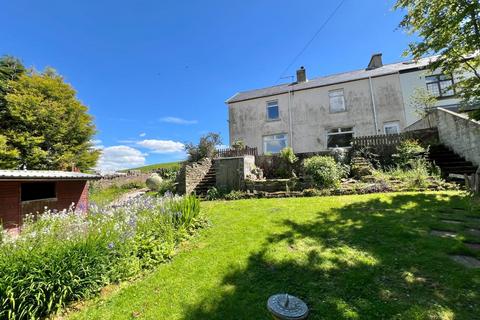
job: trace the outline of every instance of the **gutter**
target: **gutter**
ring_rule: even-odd
[[[373,87],[372,78],[370,75],[368,78],[369,82],[370,96],[371,94],[372,107],[373,117],[374,121],[375,135],[378,134],[378,127],[376,110],[375,97],[374,99]]]

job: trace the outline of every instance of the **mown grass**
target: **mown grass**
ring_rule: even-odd
[[[141,167],[128,169],[129,170],[122,170],[123,172],[131,170],[138,170],[138,171],[146,173],[157,169],[166,168],[180,168],[181,166],[181,162],[168,162],[170,163],[166,163],[154,164]]]
[[[479,206],[473,207],[465,194],[457,192],[427,193],[397,193],[330,197],[246,200],[202,203],[202,212],[211,219],[212,226],[184,247],[171,264],[162,265],[153,273],[87,304],[81,312],[70,314],[70,319],[271,319],[266,310],[266,301],[271,294],[287,292],[305,299],[311,310],[310,319],[480,319],[480,270],[466,268],[453,262],[448,255],[458,253],[480,256],[463,245],[462,240],[466,237],[465,228],[455,226],[460,235],[457,239],[437,238],[429,234],[430,229],[441,227],[440,218],[447,214],[459,217],[480,216]]]

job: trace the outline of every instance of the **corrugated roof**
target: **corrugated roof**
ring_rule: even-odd
[[[41,179],[50,180],[91,180],[98,179],[101,177],[98,175],[81,173],[79,172],[53,171],[54,170],[0,170],[0,180],[14,180],[18,179],[21,180],[43,180]]]
[[[231,103],[258,98],[271,96],[289,92],[291,90],[295,90],[295,91],[347,82],[363,79],[370,77],[376,77],[384,75],[392,74],[410,69],[423,68],[429,65],[435,57],[428,57],[414,61],[410,61],[388,64],[378,68],[370,70],[363,69],[315,78],[303,83],[287,83],[275,86],[259,89],[246,91],[237,93],[226,101],[226,103]]]

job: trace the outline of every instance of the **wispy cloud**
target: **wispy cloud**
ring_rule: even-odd
[[[145,156],[147,155],[136,149],[131,147],[122,145],[117,146],[112,146],[104,148],[101,155],[97,165],[97,169],[103,172],[110,172],[123,169],[136,167],[145,165]]]
[[[198,120],[189,120],[176,117],[164,117],[159,120],[162,122],[175,124],[184,125],[188,125],[197,124],[198,122]]]
[[[185,148],[185,146],[183,143],[170,140],[145,139],[147,140],[138,141],[136,144],[150,150],[154,153],[162,154],[164,153],[168,153],[183,152]]]
[[[140,137],[144,137],[147,135],[145,134],[147,133],[143,132],[139,134]]]

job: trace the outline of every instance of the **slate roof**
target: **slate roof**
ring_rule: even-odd
[[[384,65],[378,68],[369,70],[363,69],[326,76],[315,78],[303,83],[287,83],[275,86],[259,89],[246,91],[237,93],[226,101],[226,103],[231,103],[258,98],[271,96],[286,93],[293,89],[296,91],[300,90],[331,85],[346,82],[392,74],[408,70],[424,68],[430,64],[435,57],[428,57],[413,61],[408,61],[389,64]]]
[[[99,175],[81,173],[79,172],[56,171],[50,170],[0,170],[0,180],[91,180],[100,179]]]

